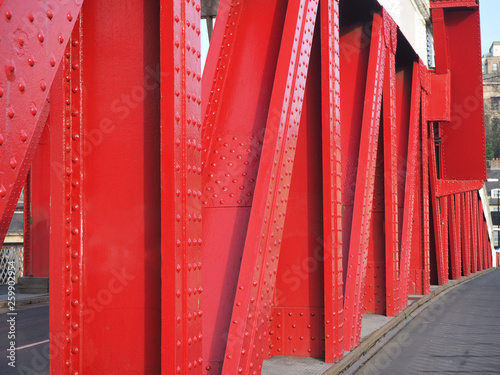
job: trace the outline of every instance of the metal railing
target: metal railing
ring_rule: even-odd
[[[1,248],[0,253],[0,285],[7,284],[9,273],[9,265],[10,261],[14,265],[16,282],[17,283],[18,278],[23,276],[23,263],[24,247],[21,245],[15,245],[13,246],[5,246]]]

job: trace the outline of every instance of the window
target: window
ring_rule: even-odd
[[[500,198],[500,189],[496,188],[491,190],[491,197],[495,199],[496,199]]]
[[[493,72],[497,72],[498,70],[498,63],[493,63],[492,66],[492,70]]]
[[[495,248],[498,248],[499,246],[499,232],[495,230],[494,232],[493,230],[494,240],[494,244]]]
[[[492,97],[491,100],[491,110],[496,111],[500,110],[500,97]]]

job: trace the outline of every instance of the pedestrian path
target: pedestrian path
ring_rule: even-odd
[[[495,270],[468,282],[460,285],[435,298],[430,305],[401,330],[361,367],[354,366],[343,374],[367,375],[457,374],[500,374],[500,270]]]

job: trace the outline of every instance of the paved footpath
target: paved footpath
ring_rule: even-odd
[[[439,297],[425,310],[419,314],[362,367],[345,372],[345,374],[369,375],[451,374],[500,374],[500,270],[495,270],[456,287]]]

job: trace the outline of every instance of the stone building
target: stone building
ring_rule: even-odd
[[[483,87],[484,97],[485,115],[487,118],[500,117],[500,42],[497,41],[492,43],[488,54],[484,55],[482,59],[483,65]]]

